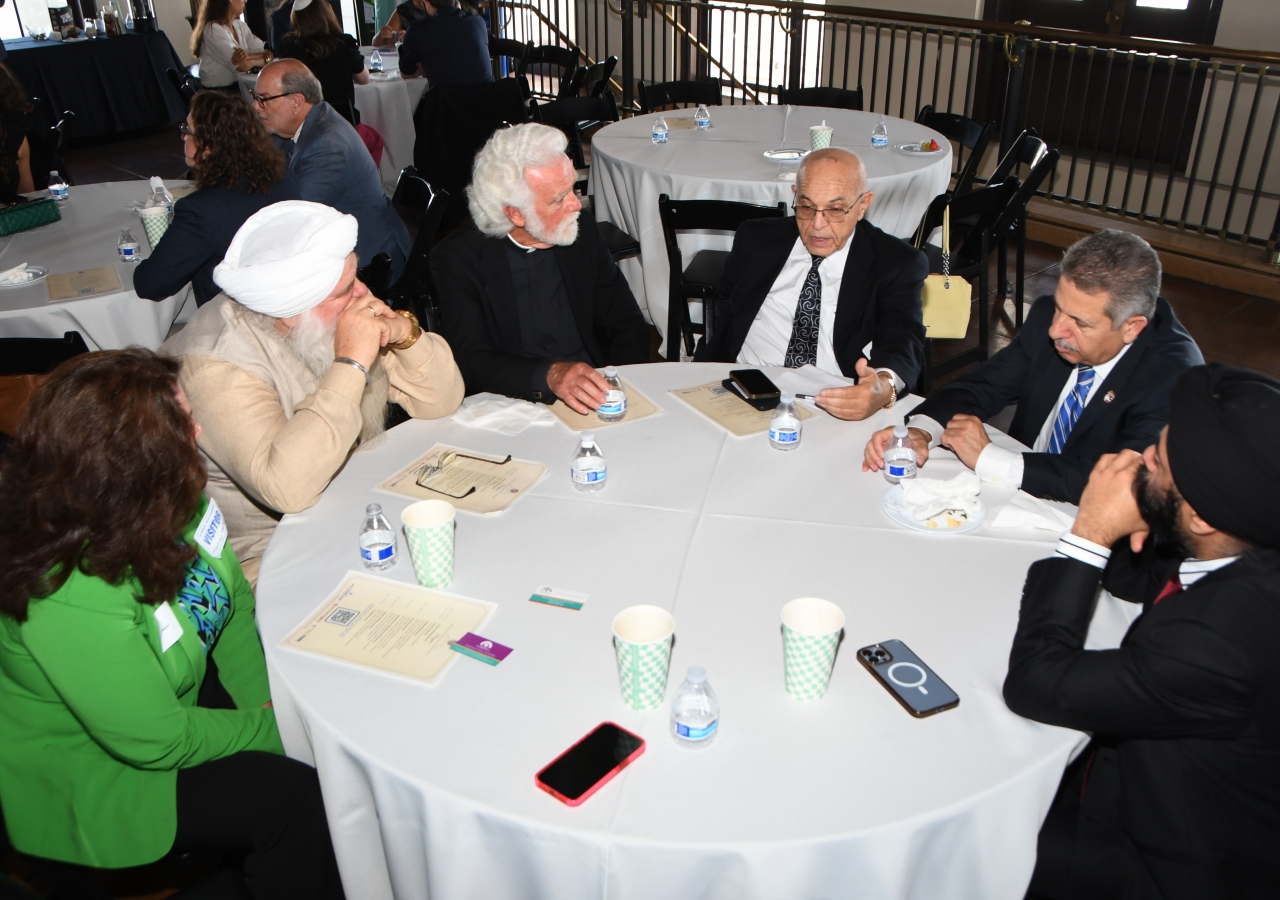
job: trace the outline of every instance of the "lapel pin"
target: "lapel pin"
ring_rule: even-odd
[[[1108,391],[1103,397],[1103,401],[1106,403],[1110,403],[1114,400],[1116,395],[1114,391]]]

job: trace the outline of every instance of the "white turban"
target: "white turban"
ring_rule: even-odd
[[[347,258],[357,244],[358,220],[325,205],[304,201],[284,201],[267,206],[248,218],[235,235],[222,262],[216,266],[213,275],[215,283],[231,297],[250,309],[274,318],[286,318],[306,312],[321,303],[338,284]]]

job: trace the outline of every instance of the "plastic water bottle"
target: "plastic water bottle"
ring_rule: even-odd
[[[692,748],[703,748],[712,743],[718,730],[719,710],[718,698],[707,681],[707,673],[703,667],[689,667],[686,678],[674,695],[671,704],[671,723],[673,736],[678,744]]]
[[[652,134],[652,144],[664,144],[668,141],[669,129],[664,117],[659,116],[654,123],[651,134]]]
[[[708,129],[711,125],[711,117],[708,109],[705,104],[700,104],[696,110],[694,118],[697,129],[700,130]]]
[[[368,64],[368,70],[372,73],[379,73],[383,71],[383,62],[382,57],[379,51],[375,49],[371,53]]]
[[[374,503],[367,506],[359,538],[360,552],[366,569],[382,571],[396,564],[397,539],[396,534],[385,515],[380,504]]]
[[[128,263],[135,263],[141,261],[139,242],[133,235],[130,229],[126,228],[121,230],[118,242],[118,251],[121,261]]]
[[[892,484],[896,484],[903,480],[917,477],[917,452],[906,425],[895,425],[891,439],[884,452],[884,475],[886,480]]]
[[[60,204],[65,203],[69,197],[69,187],[58,171],[50,171],[48,183],[48,190],[51,197]]]
[[[607,477],[607,466],[601,450],[596,443],[593,432],[583,432],[580,436],[580,445],[571,464],[571,476],[575,489],[582,491],[597,491],[604,488]]]
[[[801,439],[802,423],[796,410],[794,394],[782,394],[780,400],[771,417],[768,434],[771,445],[777,450],[792,450],[798,447]]]
[[[598,411],[598,417],[603,422],[616,422],[624,418],[627,406],[627,399],[625,391],[620,381],[616,367],[610,366],[604,369],[604,377],[609,386],[603,403]]]
[[[167,211],[170,223],[172,222],[174,207],[174,198],[164,185],[163,178],[154,175],[150,180],[151,194],[145,203],[144,208],[164,207]]]
[[[882,149],[888,147],[888,132],[886,124],[883,117],[874,128],[871,134],[871,144],[873,149]]]

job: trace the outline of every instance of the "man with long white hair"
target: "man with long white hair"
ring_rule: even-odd
[[[467,196],[474,227],[456,233],[433,250],[432,261],[440,298],[443,330],[465,379],[467,393],[492,392],[548,404],[560,399],[583,414],[599,408],[608,387],[596,367],[649,362],[649,340],[646,324],[592,217],[573,193],[575,170],[565,151],[567,141],[562,131],[533,122],[497,131],[476,156]]]
[[[357,446],[383,432],[389,399],[416,418],[434,418],[454,413],[463,397],[463,382],[448,345],[437,335],[424,333],[412,313],[395,311],[370,293],[356,275],[357,221],[325,205],[289,200],[268,206],[249,218],[236,235],[213,277],[223,293],[199,309],[184,329],[165,343],[161,351],[182,359],[180,380],[202,429],[197,441],[209,473],[207,493],[224,515],[230,540],[251,582],[255,582],[261,556],[280,516],[312,507]]]

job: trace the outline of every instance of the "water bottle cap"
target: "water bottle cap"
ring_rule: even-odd
[[[896,438],[903,438],[908,437],[908,430],[907,425],[901,424],[899,425],[895,425],[893,431],[893,436]]]
[[[366,511],[366,516],[376,516],[382,514],[382,508],[380,504],[376,503],[367,504]]]
[[[794,393],[782,393],[780,396],[780,402],[785,403],[795,403],[796,398]]]
[[[618,374],[618,369],[614,366],[607,366],[604,370],[604,374],[606,378],[616,378]]]
[[[153,190],[158,189],[163,190],[164,186],[163,179],[159,176],[153,176],[148,180]]]
[[[706,682],[707,678],[707,673],[704,667],[694,666],[688,669],[687,674],[687,680],[692,684],[701,684]]]
[[[580,440],[582,445],[593,444],[595,440],[594,432],[587,431],[580,433]]]

